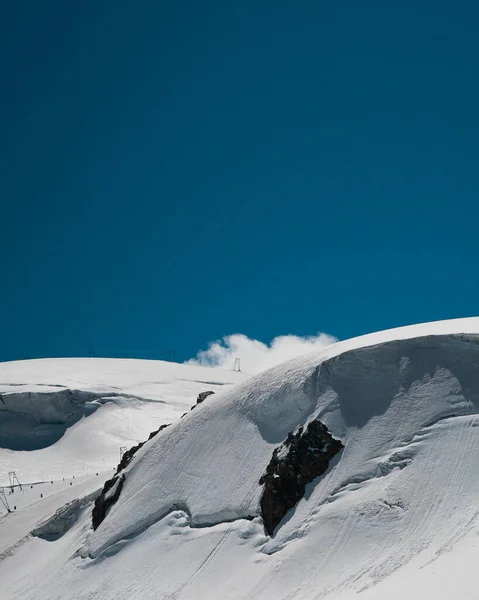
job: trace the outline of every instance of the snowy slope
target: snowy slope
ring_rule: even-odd
[[[90,473],[111,468],[118,463],[120,446],[129,447],[143,440],[162,424],[176,420],[195,403],[198,393],[210,389],[216,392],[234,383],[244,380],[247,375],[219,369],[214,370],[160,361],[86,358],[88,359],[46,359],[0,363],[0,484],[8,482],[7,472],[15,469],[26,482]]]
[[[479,528],[479,319],[466,319],[393,330],[342,342],[316,353],[286,363],[215,395],[144,445],[124,472],[126,478],[120,497],[98,529],[92,533],[89,512],[85,510],[72,528],[54,542],[30,537],[0,562],[0,576],[6,598],[53,598],[204,599],[349,600],[360,594],[366,600],[385,598],[477,598],[474,576]],[[344,443],[344,450],[334,458],[327,472],[307,486],[306,495],[286,516],[272,537],[266,535],[259,515],[260,479],[275,449],[290,432],[318,418]]]

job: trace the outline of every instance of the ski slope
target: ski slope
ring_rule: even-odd
[[[110,470],[118,464],[120,447],[129,447],[147,438],[149,433],[163,424],[176,420],[194,404],[199,393],[210,389],[216,392],[246,378],[246,374],[218,369],[210,369],[160,361],[88,358],[84,359],[44,359],[0,363],[0,485],[8,483],[8,471],[15,470],[25,482],[55,480]]]
[[[70,527],[52,541],[20,531],[13,534],[11,514],[0,522],[0,533],[10,532],[9,550],[0,555],[0,579],[5,599],[60,598],[97,599],[320,600],[349,600],[358,597],[368,600],[478,598],[475,574],[479,526],[479,318],[417,325],[340,342],[321,351],[298,358],[221,390],[145,444],[124,471],[125,481],[119,499],[95,532],[91,528],[91,503],[80,504]],[[305,496],[286,515],[272,536],[266,535],[258,508],[262,490],[258,483],[274,451],[289,434],[317,418],[345,445],[324,474],[308,485]],[[36,507],[28,503],[13,516],[18,520],[21,513],[29,527],[36,519]],[[84,496],[94,491],[96,477],[84,477]],[[105,406],[81,420],[86,428]],[[211,382],[217,369],[205,369]],[[66,493],[70,503],[74,494],[72,485]],[[58,516],[47,527],[56,531]],[[60,508],[52,500],[48,510]],[[44,450],[24,452],[31,456]]]

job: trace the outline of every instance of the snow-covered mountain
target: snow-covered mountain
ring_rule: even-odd
[[[0,485],[8,481],[8,470],[18,470],[25,481],[49,480],[107,470],[117,465],[121,447],[129,447],[145,439],[152,430],[177,419],[194,404],[199,393],[206,390],[217,391],[248,378],[244,373],[178,364],[161,361],[87,358],[83,359],[44,359],[0,363]]]
[[[164,402],[165,416],[143,424],[142,435],[173,419],[173,425],[160,430],[116,471],[101,476],[85,475],[77,481],[54,481],[48,496],[34,501],[35,487],[13,496],[21,498],[15,511],[0,521],[2,598],[348,600],[358,595],[366,600],[416,598],[477,598],[474,567],[479,555],[479,318],[434,323],[388,331],[338,343],[240,382],[241,374],[205,369],[183,377],[182,371],[195,368],[163,363],[161,376],[152,374],[156,363],[147,365],[142,375],[128,376],[126,365],[117,369],[115,360],[103,364],[83,361],[69,370],[50,361],[50,374],[29,371],[27,363],[0,365],[4,393],[17,393],[24,408],[27,386],[47,385],[105,394],[83,402],[99,402],[101,408],[66,428],[60,439],[42,450],[0,451],[22,459],[26,472],[29,459],[36,467],[63,455],[62,440],[66,443],[75,428],[83,427],[81,438],[93,427],[93,438],[103,435],[101,427],[112,437],[107,404],[112,401],[119,417],[132,411],[147,414],[151,403],[144,398]],[[109,506],[94,531],[90,520],[95,497]],[[177,418],[193,404],[197,393],[211,389],[216,392],[181,418]],[[67,444],[78,465],[85,447],[77,438]],[[281,516],[266,527],[272,510]],[[11,415],[14,396],[5,405]],[[40,420],[33,407],[27,416]],[[103,403],[100,398],[124,398]],[[97,497],[105,479],[110,480]]]

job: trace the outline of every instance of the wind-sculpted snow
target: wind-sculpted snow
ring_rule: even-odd
[[[344,352],[333,356],[312,354],[292,361],[257,376],[230,391],[219,394],[164,432],[162,436],[140,450],[133,465],[125,470],[126,478],[120,499],[88,543],[90,557],[97,556],[110,545],[145,528],[175,505],[187,506],[193,523],[213,523],[259,515],[259,502],[262,490],[258,482],[270,460],[276,446],[283,442],[289,432],[319,418],[345,446],[340,462],[312,487],[320,505],[341,497],[341,491],[400,470],[413,461],[421,445],[411,444],[401,452],[397,447],[405,444],[425,428],[446,418],[475,414],[479,403],[478,384],[479,346],[475,338],[468,339],[439,335],[407,340],[398,340]],[[267,552],[272,552],[298,523],[290,519],[269,544]]]
[[[130,447],[145,439],[152,430],[177,419],[190,408],[198,394],[206,389],[218,391],[248,377],[242,373],[158,361],[86,358],[88,359],[43,359],[0,363],[0,485],[8,481],[8,471],[16,469],[24,480],[36,481],[109,470],[118,464],[120,447]]]
[[[66,430],[82,418],[90,415],[102,405],[108,402],[120,402],[126,398],[118,394],[108,395],[96,392],[86,392],[81,390],[56,388],[52,390],[30,391],[13,391],[0,394],[0,448],[8,448],[12,450],[35,450],[52,445],[62,437]]]
[[[46,600],[52,598],[155,600],[353,600],[359,594],[363,600],[401,600],[405,598],[474,600],[477,596],[476,570],[478,555],[479,512],[479,318],[405,328],[341,342],[320,352],[295,359],[228,389],[216,393],[143,445],[118,475],[124,478],[120,495],[96,531],[91,531],[91,512],[82,514],[74,525],[55,542],[27,538],[0,563],[1,588],[7,600]],[[315,420],[323,424],[332,437],[345,447],[331,459],[324,474],[305,485],[304,496],[284,515],[271,536],[266,533],[259,509],[263,486],[258,483],[274,456],[283,458],[289,432],[296,436]]]
[[[78,519],[81,513],[87,506],[91,505],[98,495],[100,491],[96,491],[84,497],[75,499],[58,509],[52,516],[41,523],[31,532],[33,536],[39,537],[48,541],[56,541],[72,528]]]

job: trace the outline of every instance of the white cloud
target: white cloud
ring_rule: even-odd
[[[191,359],[188,363],[203,366],[212,366],[232,369],[236,358],[240,358],[241,370],[250,373],[257,373],[292,358],[320,349],[337,341],[334,337],[320,332],[317,336],[303,337],[292,335],[279,336],[273,339],[269,345],[257,340],[251,339],[242,334],[235,334],[226,336],[221,340],[210,343],[208,350],[199,351],[195,359]]]

